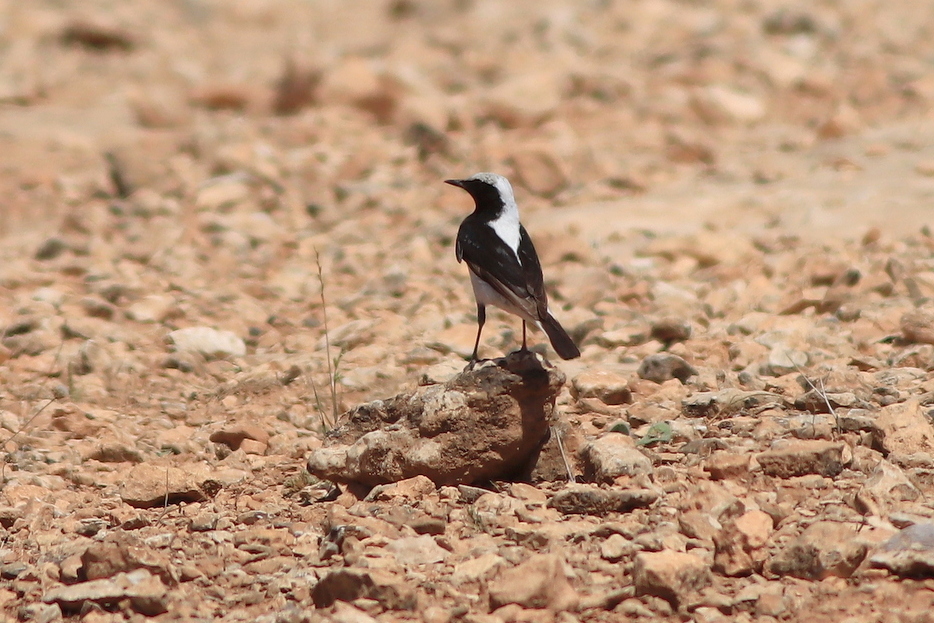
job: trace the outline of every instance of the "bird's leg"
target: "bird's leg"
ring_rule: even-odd
[[[526,322],[524,319],[522,322],[522,332],[523,334],[521,352],[527,352],[526,327]]]
[[[478,331],[471,359],[470,366],[472,367],[474,363],[478,360],[478,351],[482,330],[485,323],[485,306],[478,303],[477,305],[478,327]]]

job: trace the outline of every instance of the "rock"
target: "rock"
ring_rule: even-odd
[[[757,455],[757,461],[766,475],[784,478],[814,474],[832,478],[838,475],[851,460],[852,456],[847,445],[843,443],[815,440],[794,440],[776,443],[772,449]]]
[[[783,345],[776,345],[770,349],[767,361],[767,372],[773,376],[780,376],[802,370],[809,363],[809,358],[806,352],[793,349]]]
[[[565,381],[562,373],[537,356],[515,354],[505,358],[486,362],[444,384],[418,388],[414,393],[361,405],[348,414],[343,425],[330,434],[326,447],[313,451],[308,460],[308,471],[321,478],[341,482],[358,482],[372,486],[424,475],[438,485],[462,484],[514,477],[528,468],[531,460],[545,440],[557,395]]]
[[[391,120],[398,106],[401,90],[390,79],[378,72],[372,59],[359,56],[347,56],[336,63],[325,72],[317,89],[317,97],[323,104],[335,104],[352,106],[370,113],[382,124]]]
[[[873,421],[871,430],[873,447],[886,455],[893,453],[900,455],[909,455],[921,452],[929,452],[934,445],[934,429],[918,399],[910,399],[902,403],[893,404],[879,409]]]
[[[452,582],[459,584],[481,580],[494,570],[506,564],[506,560],[497,554],[493,553],[487,553],[474,558],[469,559],[455,565],[452,577]]]
[[[122,600],[128,600],[133,610],[147,616],[155,616],[167,612],[167,600],[166,587],[158,577],[151,575],[146,569],[138,569],[129,573],[119,573],[113,578],[93,580],[73,585],[53,588],[43,595],[43,601],[47,603],[58,603],[64,610],[75,611],[81,609],[86,603],[91,602],[106,607],[112,607]]]
[[[128,319],[143,323],[160,323],[171,317],[176,310],[176,303],[173,297],[160,294],[153,294],[146,296],[130,305],[124,312]]]
[[[652,324],[650,330],[650,336],[654,339],[666,344],[670,344],[676,342],[681,342],[689,339],[692,333],[692,328],[690,323],[676,318],[665,318]]]
[[[696,555],[665,550],[660,552],[641,552],[635,556],[633,568],[633,582],[636,595],[653,595],[666,600],[675,608],[694,599],[702,589],[711,583],[711,575],[707,563]]]
[[[820,580],[833,576],[845,578],[850,577],[867,554],[867,546],[858,540],[856,532],[846,525],[828,521],[820,521],[811,525],[797,538],[771,559],[767,565],[767,569],[771,574],[780,576],[789,575],[803,579]]]
[[[552,197],[565,188],[568,183],[568,178],[555,156],[549,151],[539,150],[525,150],[517,152],[511,157],[511,161],[517,182],[534,194],[545,197]]]
[[[621,476],[635,476],[643,474],[651,474],[653,469],[651,460],[635,447],[635,442],[627,435],[620,433],[609,433],[589,443],[581,449],[580,454],[585,476],[589,481],[609,483]]]
[[[312,598],[317,608],[326,608],[338,601],[351,602],[360,599],[374,600],[387,610],[414,610],[416,603],[416,595],[412,585],[403,578],[385,571],[374,569],[340,568],[331,571],[319,580],[312,590]]]
[[[613,533],[600,544],[600,552],[601,558],[610,562],[617,562],[632,551],[633,547],[632,543],[619,533]]]
[[[63,253],[69,248],[68,244],[60,238],[56,237],[52,237],[45,240],[35,252],[34,258],[42,261],[55,259]]]
[[[696,375],[697,371],[682,358],[676,355],[665,353],[649,355],[641,363],[637,372],[640,378],[660,383],[676,378],[684,383],[692,376]]]
[[[362,610],[350,604],[340,601],[336,601],[333,607],[333,613],[326,619],[332,623],[378,623],[377,619],[371,616]],[[281,620],[281,614],[276,620]],[[295,620],[302,620],[299,616]]]
[[[418,503],[437,491],[435,484],[428,477],[420,475],[414,477],[389,484],[375,486],[366,497],[366,501],[390,501],[395,504]]]
[[[212,215],[226,211],[238,204],[246,202],[250,195],[249,185],[240,176],[228,175],[211,179],[204,183],[198,190],[195,200],[195,205],[201,210]]]
[[[167,466],[158,466],[148,463],[142,463],[135,466],[127,472],[120,487],[120,496],[124,502],[138,508],[149,508],[167,503],[192,502],[202,501],[208,498],[207,492],[203,490],[203,485],[188,471],[179,468]]]
[[[311,105],[316,101],[317,89],[323,73],[316,67],[309,66],[292,54],[284,59],[282,73],[276,85],[272,106],[273,112],[278,115],[290,115],[298,112],[303,108]]]
[[[438,545],[433,537],[426,535],[414,537],[404,537],[390,542],[386,547],[387,551],[392,552],[397,562],[403,565],[415,565],[437,563],[445,560],[449,552]]]
[[[794,405],[796,409],[813,413],[830,413],[832,409],[862,409],[871,408],[870,404],[861,399],[852,392],[833,392],[817,389],[812,389],[795,399]]]
[[[750,455],[723,451],[716,451],[705,461],[704,468],[710,475],[713,480],[719,480],[741,478],[747,477],[749,473]]]
[[[901,468],[885,460],[881,460],[873,469],[869,478],[865,480],[862,487],[856,494],[854,500],[856,507],[864,514],[870,514],[880,516],[887,516],[903,502],[917,500],[922,494]]]
[[[752,94],[728,87],[717,85],[711,85],[694,92],[692,104],[699,116],[709,124],[723,124],[728,123],[749,124],[760,120],[766,116],[766,108],[762,99]]]
[[[782,402],[782,397],[774,393],[759,391],[747,391],[734,388],[727,388],[714,392],[698,392],[683,400],[681,404],[683,413],[689,417],[711,417],[721,415],[737,414],[745,410],[761,410],[770,405],[780,406]]]
[[[542,71],[540,72],[525,72],[518,76],[506,80],[486,93],[485,112],[484,116],[494,119],[506,128],[534,127],[550,116],[560,103],[562,93],[564,88],[559,72]]]
[[[209,327],[190,327],[173,331],[166,337],[174,346],[176,352],[197,352],[209,359],[221,359],[229,356],[238,357],[246,354],[246,346],[243,340],[230,331],[217,330]]]
[[[900,327],[903,338],[906,342],[922,344],[934,344],[934,304],[928,303],[903,315],[900,321]],[[930,282],[927,282],[927,291],[930,292]]]
[[[884,568],[901,577],[934,577],[934,523],[919,523],[903,529],[880,546],[878,551],[870,559],[872,566]]]
[[[722,528],[720,522],[713,516],[710,513],[697,510],[689,510],[679,515],[678,519],[680,531],[686,536],[707,541],[711,541]]]
[[[242,443],[246,440],[252,440],[257,441],[264,445],[268,443],[269,435],[263,428],[257,425],[246,422],[229,422],[225,427],[211,434],[209,438],[210,442],[221,443],[228,446],[233,450],[240,449]]]
[[[100,52],[108,50],[112,51],[129,52],[137,45],[136,37],[119,26],[105,19],[97,18],[93,19],[72,19],[65,25],[60,34],[61,42],[66,45],[79,46],[91,50]]]
[[[141,540],[125,532],[114,532],[106,535],[103,541],[92,543],[81,556],[81,575],[84,579],[93,580],[111,577],[121,572],[127,572],[139,569],[145,569],[149,572],[160,577],[163,582],[169,585],[178,584],[178,575],[168,557],[162,552],[145,545]]]
[[[760,571],[767,555],[766,545],[773,530],[773,519],[763,511],[753,510],[745,513],[734,520],[727,522],[714,538],[716,548],[714,562],[714,569],[728,576],[743,576]]]
[[[632,403],[632,394],[625,376],[620,374],[603,370],[587,370],[577,375],[573,378],[570,390],[573,397],[577,399],[595,398],[607,405],[618,405]]]
[[[489,585],[490,606],[494,609],[509,604],[516,604],[528,608],[536,608],[559,612],[575,609],[579,601],[579,596],[568,580],[564,559],[556,554],[536,554],[516,567],[502,571]]]
[[[592,485],[580,484],[571,484],[555,494],[549,501],[547,506],[555,509],[564,514],[577,514],[603,516],[612,512],[629,512],[637,508],[643,508],[651,506],[658,498],[658,492],[642,489],[631,490],[603,489]]]

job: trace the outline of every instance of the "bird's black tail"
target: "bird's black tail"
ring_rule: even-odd
[[[580,351],[571,338],[555,318],[549,313],[541,322],[541,326],[547,335],[556,353],[563,359],[573,359],[580,356]]]

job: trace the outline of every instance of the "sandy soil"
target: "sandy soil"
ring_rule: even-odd
[[[0,612],[10,620],[240,620],[609,621],[630,617],[707,621],[924,621],[934,603],[929,565],[909,579],[874,555],[899,529],[931,522],[934,282],[934,116],[934,23],[920,18],[918,2],[496,2],[481,0],[356,2],[157,0],[67,2],[0,0],[0,433],[4,462],[0,500]],[[441,181],[486,169],[512,178],[525,222],[540,252],[556,313],[582,344],[582,359],[558,364],[570,380],[558,408],[587,444],[622,422],[651,466],[641,473],[608,475],[601,490],[654,490],[655,503],[629,512],[566,514],[548,505],[566,483],[500,484],[488,494],[410,482],[382,495],[345,490],[336,501],[318,501],[303,466],[338,411],[414,387],[423,375],[461,367],[474,342],[475,309],[451,242],[470,199]],[[322,579],[343,568],[371,574],[393,591],[353,594],[352,605],[322,598]],[[639,379],[639,363],[658,353],[678,354],[698,371],[688,382]],[[535,554],[548,554],[544,602],[503,591]],[[492,357],[517,347],[518,322],[496,312],[488,321],[482,353]],[[596,371],[632,393],[620,404],[578,391]],[[185,347],[179,329],[216,328],[208,346]],[[743,406],[691,407],[727,390],[743,393]],[[360,530],[329,549],[329,530],[341,525]],[[774,454],[784,453],[813,468],[774,468]],[[675,575],[652,579],[645,568],[656,562]],[[840,454],[814,460],[816,439]],[[63,589],[104,591],[69,600]],[[399,508],[422,518],[416,531]],[[687,327],[671,339],[659,327]]]

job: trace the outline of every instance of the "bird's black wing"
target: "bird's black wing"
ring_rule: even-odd
[[[543,318],[547,316],[548,310],[548,304],[541,265],[532,241],[524,227],[520,223],[520,240],[518,248],[518,255],[523,271],[524,279],[530,294],[536,301],[538,312],[538,317]]]
[[[488,224],[468,218],[461,225],[457,236],[456,253],[459,260],[466,261],[469,267],[500,294],[533,317],[540,317],[540,299],[544,292],[540,265],[524,228],[520,232],[519,258],[513,251],[496,233]],[[522,257],[523,264],[518,260]]]

